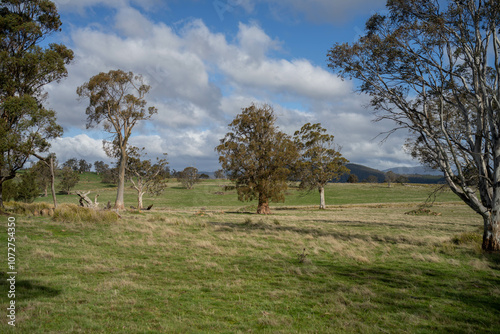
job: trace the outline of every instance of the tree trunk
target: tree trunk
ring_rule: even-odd
[[[114,209],[120,210],[124,210],[125,208],[124,201],[125,179],[125,173],[127,162],[127,157],[126,152],[122,152],[119,163],[118,180],[117,196],[115,202]]]
[[[259,196],[259,202],[257,210],[257,214],[266,214],[266,215],[271,213],[269,206],[269,199],[264,194],[260,193]]]
[[[143,209],[143,196],[144,192],[140,191],[138,193],[138,209],[139,211]]]
[[[320,186],[319,188],[320,198],[320,205],[319,209],[322,210],[326,209],[325,199],[325,195],[324,186]]]
[[[500,212],[495,212],[497,213],[493,213],[488,217],[484,218],[484,230],[482,248],[484,251],[491,252],[500,252]]]
[[[51,156],[49,165],[51,174],[51,191],[53,199],[54,207],[54,211],[57,207],[57,202],[55,188],[55,175],[54,166],[53,157]]]
[[[3,182],[5,181],[0,180],[0,211],[4,211],[2,209],[4,208],[3,201]]]

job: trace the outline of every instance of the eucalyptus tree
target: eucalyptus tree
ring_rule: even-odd
[[[125,72],[121,70],[112,70],[107,73],[102,72],[96,75],[77,89],[77,93],[81,98],[89,98],[89,105],[86,109],[87,119],[87,129],[102,123],[104,124],[104,130],[112,134],[112,141],[104,141],[106,153],[110,156],[118,159],[118,187],[114,209],[124,209],[124,200],[125,178],[128,156],[128,143],[134,127],[140,120],[149,120],[158,110],[154,107],[147,107],[146,94],[150,91],[150,86],[144,84],[143,77],[135,75],[131,72]]]
[[[378,114],[378,119],[389,119],[396,122],[395,130],[403,127],[412,133],[408,146],[422,162],[440,169],[453,192],[484,219],[484,227],[482,249],[489,251],[500,251],[500,27],[500,2],[496,0],[391,0],[387,2],[388,15],[375,14],[366,22],[366,34],[351,44],[335,44],[328,54],[330,67],[342,77],[356,79],[359,91],[371,96],[371,105]]]
[[[239,201],[247,201],[258,199],[257,214],[270,214],[269,201],[284,201],[287,187],[287,179],[298,158],[298,151],[290,136],[278,130],[273,108],[268,105],[257,106],[253,104],[241,111],[229,125],[230,130],[215,149],[219,154],[219,162],[230,180],[235,182]]]
[[[44,0],[2,0],[0,4],[0,152],[0,207],[3,207],[2,193],[1,189],[4,182],[15,177],[17,172],[23,167],[31,155],[47,152],[50,140],[62,134],[62,129],[56,122],[55,111],[44,108],[43,103],[46,97],[42,87],[52,82],[57,82],[67,76],[66,66],[73,60],[73,52],[63,45],[53,43],[41,46],[46,37],[60,30],[61,22],[56,6],[52,1]]]
[[[349,162],[340,154],[340,147],[334,144],[334,136],[327,134],[327,130],[318,123],[314,124],[306,123],[300,130],[295,132],[294,139],[301,156],[295,168],[296,169],[297,177],[301,180],[300,184],[300,188],[311,190],[318,189],[320,196],[320,209],[326,209],[325,196],[325,185],[329,182],[337,180],[344,174],[350,171],[345,165]]]
[[[157,196],[161,194],[167,186],[168,179],[165,178],[165,170],[168,163],[166,159],[161,159],[157,158],[155,164],[151,160],[141,159],[140,155],[136,154],[135,156],[131,156],[127,165],[128,177],[133,187],[137,191],[138,197],[138,210],[143,210],[143,198],[144,194],[148,193],[154,196]]]

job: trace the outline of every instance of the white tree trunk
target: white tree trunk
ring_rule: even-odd
[[[322,210],[326,209],[325,199],[325,195],[324,186],[320,186],[319,188],[320,198],[320,205],[319,209]]]

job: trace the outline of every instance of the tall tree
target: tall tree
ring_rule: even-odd
[[[55,210],[57,207],[57,200],[55,190],[55,172],[57,168],[57,162],[55,153],[51,153],[46,157],[41,156],[35,152],[34,156],[39,159],[38,166],[38,170],[41,175],[39,179],[43,178],[43,181],[40,182],[45,186],[44,192],[47,197],[47,183],[51,182],[50,183],[51,189],[51,193],[53,200]],[[50,181],[46,180],[49,179]]]
[[[307,123],[300,130],[295,132],[294,137],[295,143],[301,155],[301,157],[296,166],[297,175],[301,181],[300,186],[301,188],[310,190],[317,189],[320,195],[320,209],[326,209],[325,196],[325,192],[324,188],[327,183],[334,180],[338,180],[342,175],[350,171],[345,165],[349,161],[340,154],[340,148],[334,144],[334,136],[326,133],[326,129],[322,127],[320,123],[313,124]]]
[[[104,163],[103,161],[95,161],[94,164],[94,168],[97,174],[99,175],[103,174],[109,169],[109,165]]]
[[[200,182],[200,176],[198,173],[198,169],[194,167],[186,167],[185,169],[178,174],[177,178],[180,183],[187,189],[193,189],[194,185],[199,182]]]
[[[89,172],[91,170],[92,164],[88,163],[86,160],[82,159],[81,158],[78,162],[78,170],[80,173]]]
[[[392,0],[387,2],[388,15],[373,15],[366,23],[366,35],[351,44],[337,44],[328,52],[329,66],[345,78],[356,78],[360,84],[358,90],[371,96],[371,105],[379,114],[378,119],[389,119],[395,121],[398,128],[408,128],[413,135],[410,145],[415,156],[420,158],[422,162],[441,169],[450,188],[468,205],[483,217],[484,227],[482,249],[489,251],[500,251],[500,14],[500,2],[496,0]],[[479,191],[470,183],[471,171],[475,174]]]
[[[62,191],[66,192],[66,194],[70,194],[71,189],[75,187],[76,185],[80,180],[80,176],[78,172],[73,170],[69,167],[64,167],[60,172],[61,179],[59,184],[61,188]]]
[[[56,124],[55,111],[45,109],[42,104],[46,96],[43,91],[43,86],[49,83],[58,81],[67,76],[66,66],[73,58],[73,52],[61,44],[50,44],[45,48],[40,46],[41,42],[52,33],[60,30],[61,22],[54,3],[47,0],[2,0],[0,6],[0,162],[0,207],[3,207],[2,193],[1,189],[4,182],[15,177],[17,171],[21,169],[32,154],[46,152],[50,146],[49,140],[62,135],[62,128]]]
[[[110,148],[106,151],[110,157],[118,158],[118,187],[114,209],[124,209],[124,200],[125,178],[128,155],[128,142],[133,128],[138,121],[150,119],[158,110],[154,107],[146,108],[147,102],[144,97],[150,91],[150,86],[145,85],[141,76],[136,76],[131,72],[127,73],[121,70],[113,70],[106,73],[102,72],[92,77],[89,81],[78,88],[77,93],[81,98],[89,98],[89,105],[86,110],[87,118],[87,129],[104,122],[104,130],[113,135],[113,140],[109,142]]]
[[[236,183],[239,201],[247,201],[258,199],[257,214],[270,214],[269,201],[284,201],[287,184],[287,178],[291,173],[290,169],[295,163],[298,158],[297,148],[289,136],[279,130],[275,125],[276,118],[272,107],[268,105],[259,106],[253,105],[243,109],[229,125],[230,130],[215,149],[219,154],[219,161],[230,179]]]
[[[62,167],[67,167],[74,171],[78,171],[79,170],[79,166],[78,159],[76,158],[71,158],[69,159],[63,163]]]
[[[143,209],[143,195],[148,193],[154,196],[157,196],[161,194],[167,186],[167,181],[165,178],[165,168],[168,163],[166,159],[161,159],[157,158],[156,163],[152,164],[151,160],[141,160],[138,153],[135,157],[129,157],[129,160],[127,168],[129,179],[138,194],[138,210]]]

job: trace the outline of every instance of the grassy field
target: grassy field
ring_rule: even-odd
[[[481,219],[449,192],[440,193],[430,215],[407,215],[425,200],[432,188],[425,186],[397,186],[358,184],[334,184],[327,187],[327,211],[316,210],[319,199],[316,193],[304,194],[292,188],[285,203],[272,205],[273,215],[264,217],[253,214],[252,203],[237,202],[235,192],[227,192],[214,180],[197,185],[191,192],[173,183],[160,198],[148,198],[144,204],[155,203],[154,210],[146,212],[126,211],[117,222],[79,223],[53,220],[49,217],[16,216],[17,233],[16,329],[10,328],[5,316],[0,325],[1,333],[435,333],[500,333],[500,256],[480,252]],[[104,203],[114,199],[113,188],[97,184],[90,173],[77,188],[100,192],[99,202]],[[5,311],[9,302],[6,269],[1,275],[0,307]],[[127,206],[135,205],[135,193],[129,189],[126,199]],[[75,196],[59,196],[59,202],[77,203]],[[6,226],[8,216],[2,216],[2,223]],[[6,246],[6,232],[1,238]]]

